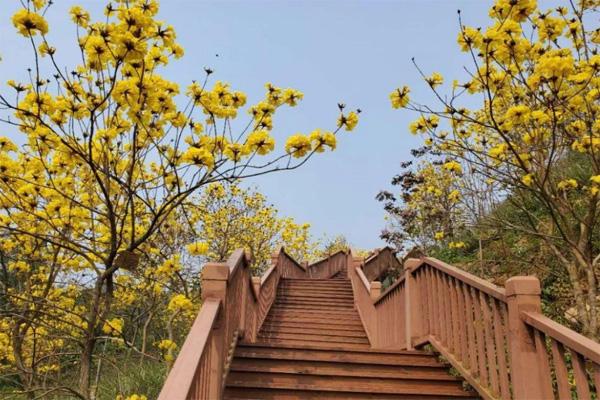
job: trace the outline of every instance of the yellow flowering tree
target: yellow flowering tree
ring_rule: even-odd
[[[491,24],[483,29],[463,25],[461,18],[458,44],[471,63],[467,80],[454,82],[446,91],[441,74],[426,75],[417,67],[439,102],[439,106],[419,104],[409,100],[409,88],[396,89],[391,95],[392,107],[410,109],[420,115],[410,127],[411,133],[423,135],[426,144],[449,160],[448,169],[459,173],[462,164],[469,168],[462,173],[476,174],[495,185],[498,195],[520,212],[519,221],[498,219],[494,222],[516,232],[538,238],[554,253],[568,275],[577,309],[577,318],[584,333],[592,337],[598,337],[600,328],[597,272],[600,259],[600,249],[594,238],[598,233],[598,204],[600,193],[600,124],[598,119],[600,91],[600,57],[597,53],[600,34],[595,25],[589,26],[598,10],[598,1],[577,0],[553,10],[539,10],[535,0],[496,0],[489,13]]]
[[[2,322],[12,334],[9,348],[18,376],[18,384],[33,397],[49,387],[83,399],[91,398],[90,381],[98,360],[97,345],[100,336],[127,336],[127,321],[116,329],[110,323],[115,302],[115,277],[118,271],[144,271],[147,255],[156,250],[150,244],[172,215],[191,196],[209,183],[242,179],[272,172],[297,169],[315,153],[335,148],[338,131],[355,129],[359,115],[341,110],[334,131],[316,130],[307,135],[293,134],[279,151],[272,134],[277,109],[294,106],[304,97],[300,91],[267,84],[265,98],[246,108],[247,96],[224,82],[210,82],[211,70],[184,90],[165,75],[169,63],[184,56],[173,27],[157,19],[157,0],[120,0],[107,4],[104,17],[96,21],[80,6],[72,7],[70,17],[77,28],[76,40],[82,64],[66,67],[60,63],[60,43],[52,43],[44,16],[53,11],[48,0],[24,0],[11,21],[32,52],[31,80],[26,82],[8,81],[9,88],[0,94],[1,119],[7,129],[20,134],[24,145],[18,147],[7,137],[0,138],[0,237],[5,268],[10,274],[2,294],[10,311]],[[63,384],[52,371],[61,370],[60,362],[79,368],[77,387]],[[43,349],[35,346],[35,359],[31,362],[30,340],[39,340],[47,335]],[[66,330],[70,348],[60,355],[59,347],[68,345],[62,337]],[[62,334],[47,333],[49,319]],[[57,349],[46,358],[42,352],[49,348]],[[34,284],[22,295],[21,285]],[[239,115],[243,109],[249,112],[247,119]]]
[[[267,202],[266,197],[255,190],[243,188],[236,184],[215,183],[208,186],[197,201],[192,201],[188,208],[194,217],[191,222],[195,229],[195,236],[203,239],[204,253],[207,260],[224,261],[237,248],[246,248],[252,256],[254,273],[258,275],[270,265],[272,252],[279,246],[283,245],[290,254],[300,260],[306,257],[311,258],[318,246],[318,242],[311,239],[309,223],[298,224],[292,218],[280,216],[276,208]]]

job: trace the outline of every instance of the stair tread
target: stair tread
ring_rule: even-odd
[[[259,358],[246,358],[238,357],[233,360],[230,371],[247,372],[254,372],[300,374],[331,376],[344,376],[377,377],[391,379],[436,380],[458,381],[462,379],[448,374],[445,368],[437,367],[401,366],[374,364],[357,364],[350,362],[335,362],[308,360],[296,360],[292,363],[286,360]]]
[[[268,326],[263,326],[261,329],[261,333],[275,334],[278,333],[289,333],[310,334],[314,335],[337,336],[360,337],[367,337],[364,331],[339,330],[330,327],[328,328],[320,328],[308,327],[304,328],[294,327],[274,326],[270,325]]]
[[[258,388],[245,388],[227,387],[225,391],[225,395],[224,399],[229,400],[299,400],[297,399],[310,400],[335,399],[342,400],[444,400],[448,400],[448,396],[429,395],[423,394],[418,395],[414,394],[407,395],[399,394],[386,394],[380,393],[376,394],[368,393],[336,392],[316,392],[308,390],[279,389],[273,388],[266,389]],[[459,397],[463,399],[468,398],[474,399],[477,397],[466,397]]]
[[[360,343],[369,344],[368,338],[365,336],[360,337],[325,335],[316,334],[298,333],[277,333],[269,334],[261,332],[258,338],[269,340],[273,339],[280,340],[305,340],[308,342],[322,342],[345,343]]]
[[[380,378],[342,377],[333,378],[317,375],[295,375],[275,373],[245,372],[232,371],[229,375],[227,386],[238,387],[277,388],[323,391],[365,392],[372,393],[386,393],[421,394],[425,392],[435,394],[453,396],[473,396],[468,392],[464,391],[459,382],[451,381],[421,381]]]

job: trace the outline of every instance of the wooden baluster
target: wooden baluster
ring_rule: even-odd
[[[597,363],[593,363],[592,369],[592,373],[596,395],[600,395],[600,367]]]
[[[551,338],[551,346],[552,356],[556,379],[559,398],[561,400],[570,400],[571,396],[570,385],[568,379],[569,374],[565,359],[564,347],[561,343]]]
[[[440,339],[441,343],[447,347],[448,343],[447,326],[447,309],[445,298],[442,276],[442,273],[436,270],[437,292],[437,296],[439,296],[439,308],[440,328]]]
[[[506,295],[508,307],[508,318],[511,379],[513,386],[513,396],[515,400],[536,399],[543,399],[552,398],[552,393],[544,382],[544,378],[532,372],[542,373],[532,332],[521,318],[521,312],[527,311],[541,313],[540,288],[539,280],[534,277],[528,276],[526,277],[514,277],[507,280],[506,285]]]
[[[585,366],[585,360],[582,355],[570,349],[568,350],[571,354],[571,358],[573,367],[574,378],[575,377],[576,388],[578,399],[591,399],[591,396],[589,388],[589,381],[587,373]]]
[[[492,308],[494,332],[499,372],[500,395],[503,400],[507,400],[510,399],[510,386],[509,384],[510,380],[507,367],[506,357],[507,353],[504,329],[505,320],[501,318],[502,312],[499,310],[504,307],[505,304],[496,299],[492,299]]]
[[[435,280],[435,276],[432,268],[426,265],[426,269],[428,278],[430,296],[431,310],[432,310],[430,314],[432,321],[432,330],[431,334],[439,339],[440,323],[439,311],[438,304],[439,293],[437,290],[437,286]]]
[[[421,317],[421,335],[420,339],[428,335],[431,331],[431,319],[429,305],[429,294],[427,284],[427,278],[425,272],[425,270],[421,268],[418,272],[419,290],[421,297],[420,302],[422,306],[423,314]]]
[[[479,376],[478,362],[477,359],[476,344],[472,300],[470,292],[470,287],[465,285],[461,289],[463,298],[464,298],[466,317],[466,328],[468,339],[469,347],[468,345],[469,355],[469,366],[474,376]]]
[[[488,305],[489,297],[482,292],[480,292],[480,305],[483,312],[484,331],[486,347],[485,348],[491,389],[494,394],[499,394],[499,387],[496,353],[496,350],[492,330],[492,323],[491,314]]]
[[[475,318],[474,322],[478,360],[478,366],[480,382],[486,388],[489,384],[486,357],[483,326],[484,324],[482,312],[482,308],[480,304],[480,300],[478,294],[478,290],[471,288],[471,293],[474,310],[474,314]]]
[[[448,276],[443,272],[441,276],[442,280],[442,292],[444,295],[444,304],[446,324],[446,345],[450,351],[450,352],[454,354],[454,335],[452,335],[452,302],[450,296],[450,281]]]
[[[434,304],[433,300],[435,294],[433,290],[432,283],[430,267],[424,266],[422,269],[424,273],[424,281],[426,285],[427,297],[428,317],[429,327],[428,334],[433,335],[436,330],[435,326],[436,318],[434,310]]]
[[[463,283],[460,281],[456,281],[455,291],[456,293],[458,313],[459,338],[460,344],[460,357],[465,368],[469,369],[470,367],[468,351],[468,347],[469,343],[467,335],[466,324],[466,312],[463,291]]]
[[[459,325],[458,308],[456,296],[456,279],[452,277],[448,277],[448,289],[450,301],[450,305],[452,326],[451,325],[452,333],[452,349],[453,353],[458,360],[462,361],[462,358],[460,354],[461,350],[459,334]]]
[[[540,384],[547,389],[545,389],[548,395],[553,394],[551,376],[551,371],[549,363],[548,358],[546,343],[546,338],[544,334],[536,329],[535,328],[533,333],[535,344],[537,350],[538,362],[538,366],[540,367],[540,371],[539,376],[544,381]]]

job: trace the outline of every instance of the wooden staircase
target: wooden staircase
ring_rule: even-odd
[[[354,307],[352,287],[349,280],[341,278],[326,279],[281,279],[276,298],[255,343],[238,343],[226,382],[225,399],[409,399],[477,398],[475,394],[464,389],[462,379],[449,374],[449,365],[440,362],[434,354],[426,351],[373,351],[359,316]]]
[[[297,262],[282,249],[273,255],[271,267],[260,277],[252,276],[249,256],[239,249],[224,263],[206,263],[202,270],[202,306],[160,393],[158,400],[281,399],[442,399],[477,398],[505,400],[586,399],[596,398],[600,390],[600,344],[591,340],[544,316],[541,309],[539,280],[534,277],[514,277],[507,280],[504,289],[433,258],[408,259],[402,266],[390,248],[378,249],[364,259],[350,251],[341,251],[310,265]],[[403,270],[403,275],[384,291],[378,278],[390,267]]]

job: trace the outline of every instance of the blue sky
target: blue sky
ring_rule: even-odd
[[[458,49],[456,42],[458,30],[457,9],[461,9],[466,25],[483,26],[488,25],[487,12],[493,2],[484,0],[310,1],[195,1],[163,0],[159,17],[175,27],[180,42],[186,50],[185,57],[170,64],[164,75],[185,87],[192,79],[203,79],[203,66],[215,69],[214,79],[228,81],[235,89],[247,92],[250,104],[263,98],[265,82],[304,91],[304,100],[297,108],[282,109],[275,120],[275,135],[282,138],[297,132],[306,133],[317,127],[334,129],[338,113],[336,104],[342,100],[351,108],[362,108],[361,120],[355,132],[339,134],[337,151],[317,156],[300,170],[260,177],[251,181],[286,215],[312,224],[315,236],[343,234],[356,247],[369,248],[383,245],[378,235],[385,223],[383,210],[374,197],[381,188],[389,188],[389,180],[399,169],[399,163],[409,158],[410,149],[419,145],[419,140],[408,133],[407,126],[415,116],[406,111],[392,110],[387,95],[396,87],[406,84],[412,87],[412,98],[431,103],[433,99],[411,62],[413,56],[426,73],[441,72],[448,81],[466,76],[462,68],[469,60]],[[0,10],[0,80],[23,78],[32,53],[23,38],[16,35],[9,18],[20,3],[15,0],[10,6],[6,0]],[[50,25],[50,41],[57,44],[63,64],[71,66],[75,64],[74,27],[66,15],[70,6],[80,4],[92,12],[92,18],[100,16],[105,1],[84,1],[56,0],[47,15]],[[3,135],[15,137],[15,133],[4,128]],[[69,49],[63,49],[62,43],[69,43]]]

